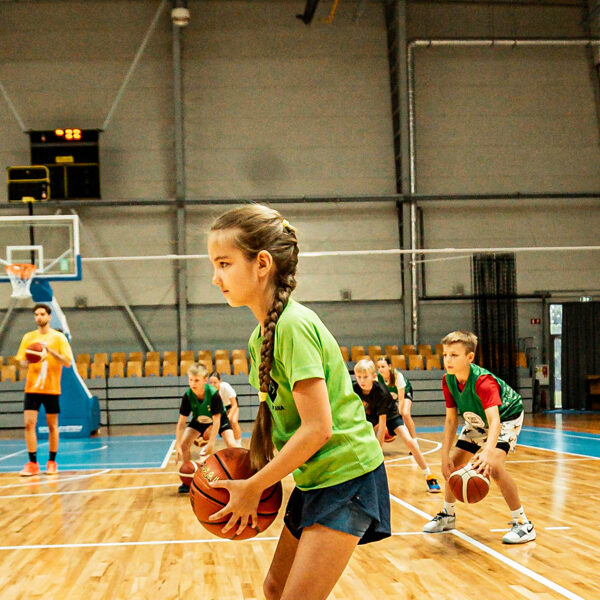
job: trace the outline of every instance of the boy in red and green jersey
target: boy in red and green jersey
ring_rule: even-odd
[[[443,340],[445,374],[442,385],[446,406],[446,415],[442,448],[442,472],[446,480],[456,468],[470,461],[476,470],[495,481],[510,509],[513,525],[502,541],[508,544],[519,544],[533,540],[537,537],[533,525],[527,518],[521,504],[516,484],[505,468],[505,459],[510,450],[514,451],[523,420],[523,404],[521,396],[505,382],[488,371],[473,363],[478,338],[471,332],[456,331],[445,336]],[[423,527],[430,534],[455,528],[455,496],[446,484],[444,509]],[[454,446],[458,421],[458,412],[463,416],[465,423]]]

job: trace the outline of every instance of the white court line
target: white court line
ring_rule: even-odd
[[[170,458],[170,456],[173,451],[175,444],[175,440],[173,440],[168,450],[167,451],[163,460],[160,468],[163,469],[165,468]]]
[[[423,455],[427,455],[437,451],[442,447],[442,443],[424,438],[415,438],[415,439],[434,444],[435,447],[425,451],[421,451]],[[413,456],[405,456],[392,459],[384,460],[385,464],[390,464],[394,462],[405,460],[411,460]]]
[[[187,544],[214,543],[229,543],[234,542],[239,545],[239,540],[232,540],[219,538],[213,539],[172,540],[134,541],[136,542],[107,542],[85,543],[61,544],[53,545],[49,544],[14,546],[0,546],[0,550],[18,550],[76,548],[118,547],[121,546],[139,546],[162,545]],[[279,537],[257,537],[246,540],[241,540],[243,542],[248,542],[277,541]]]
[[[161,484],[141,486],[135,486],[115,488],[92,489],[54,492],[35,494],[30,494],[10,495],[0,496],[0,499],[23,498],[37,499],[38,498],[52,496],[74,495],[81,494],[91,494],[129,490],[144,489],[171,487],[175,488],[177,484],[173,483]]]
[[[502,562],[513,569],[530,578],[570,600],[585,600],[585,599],[545,577],[498,552],[469,536],[455,529],[445,532],[445,533],[454,535],[460,539]],[[404,501],[390,494],[390,499],[411,511],[431,521],[432,516]],[[437,535],[435,534],[426,534],[429,535]]]
[[[27,452],[27,448],[25,448],[19,451],[0,457],[0,461],[6,460],[7,459],[24,453]]]
[[[106,542],[86,543],[30,545],[14,546],[0,546],[0,550],[22,550],[45,549],[84,548],[131,546],[167,545],[184,544],[219,543],[226,543],[236,541],[222,538],[217,538],[213,539],[173,540],[132,541],[128,542]],[[242,541],[249,542],[275,541],[279,540],[279,537],[256,537]],[[428,535],[423,532],[398,532],[391,535],[394,536]]]
[[[29,479],[25,479],[21,482],[17,484],[0,485],[0,489],[20,487],[30,487],[50,483],[54,484],[94,477],[104,474],[109,473],[111,469],[106,469],[98,472],[70,477],[62,478],[55,478],[52,475],[52,479],[45,479],[37,481],[32,481]],[[19,496],[11,496],[15,498]]]

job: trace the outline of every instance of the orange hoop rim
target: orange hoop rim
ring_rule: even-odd
[[[31,279],[35,273],[37,269],[35,265],[27,263],[14,263],[12,264],[7,264],[5,267],[6,272],[20,278],[24,280]]]

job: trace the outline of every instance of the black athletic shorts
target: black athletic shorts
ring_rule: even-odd
[[[197,431],[202,435],[208,428],[212,426],[212,423],[199,423],[196,419],[192,418],[186,426]],[[221,422],[218,434],[219,433],[222,436],[223,431],[232,429],[230,422],[226,415],[221,414]]]
[[[24,410],[30,410],[39,411],[42,404],[45,408],[46,414],[60,414],[59,403],[60,395],[50,394],[30,393],[26,393],[24,400]]]

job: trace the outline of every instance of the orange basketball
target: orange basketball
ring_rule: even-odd
[[[468,463],[453,472],[448,479],[448,484],[453,494],[459,501],[467,503],[475,503],[480,501],[488,494],[490,483],[488,478],[474,470],[471,464]]]
[[[26,360],[30,363],[36,363],[40,361],[46,357],[47,353],[46,349],[40,342],[34,342],[26,348],[25,355]]]
[[[258,523],[256,527],[249,525],[237,536],[237,526],[232,527],[226,534],[221,531],[229,519],[228,515],[218,521],[210,521],[208,517],[223,508],[229,502],[229,491],[223,488],[213,488],[208,484],[213,481],[228,479],[246,479],[253,475],[248,449],[243,448],[225,448],[208,457],[203,463],[199,464],[190,488],[190,499],[193,511],[201,524],[210,532],[221,538],[240,540],[248,539],[267,529],[276,517],[282,502],[282,486],[280,482],[263,491],[257,510]]]
[[[188,461],[183,463],[179,470],[179,475],[181,480],[183,484],[190,486],[192,482],[194,474],[195,474],[198,468],[198,464],[194,461]]]

